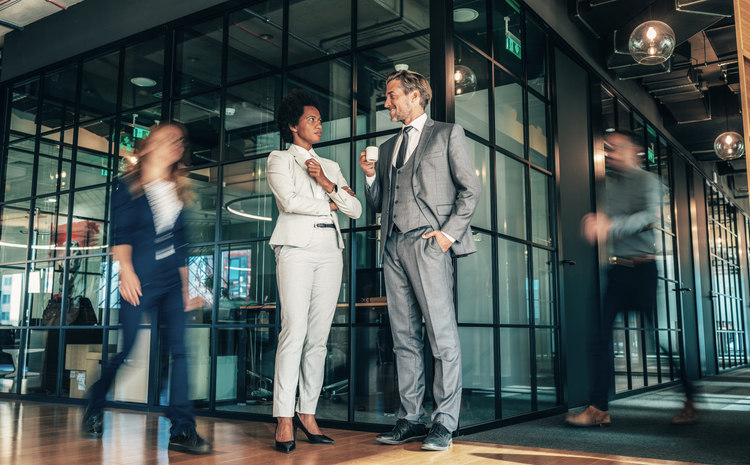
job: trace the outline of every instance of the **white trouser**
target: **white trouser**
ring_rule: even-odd
[[[276,273],[281,306],[281,327],[276,354],[274,384],[273,417],[293,417],[296,390],[299,385],[299,398],[296,409],[299,413],[314,414],[322,386],[327,351],[326,345],[340,290],[343,266],[342,253],[338,247],[336,230],[332,228],[315,228],[310,246],[304,247],[280,246],[275,249],[277,266]]]

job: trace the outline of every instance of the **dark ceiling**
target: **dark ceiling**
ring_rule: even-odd
[[[714,138],[728,129],[742,133],[738,60],[732,2],[728,0],[568,0],[571,19],[601,44],[603,63],[617,79],[635,79],[658,101],[667,129],[700,161],[713,161],[718,160],[712,149]],[[673,57],[662,65],[649,66],[637,64],[628,53],[627,41],[633,29],[647,20],[659,20],[669,24],[675,33],[677,44]]]

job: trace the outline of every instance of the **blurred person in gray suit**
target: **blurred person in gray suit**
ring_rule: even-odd
[[[355,219],[361,215],[361,206],[335,161],[320,157],[311,146],[321,140],[322,122],[316,98],[304,90],[294,90],[285,96],[277,110],[276,118],[283,140],[290,143],[289,149],[271,152],[267,164],[267,178],[280,213],[269,243],[275,252],[277,284],[281,306],[281,331],[279,335],[275,365],[273,411],[278,423],[275,446],[278,451],[288,453],[296,449],[295,430],[299,426],[313,444],[334,444],[333,439],[321,433],[314,416],[322,387],[327,350],[326,345],[340,290],[343,267],[342,250],[344,246],[337,211]],[[299,387],[299,397],[295,408],[295,395]]]
[[[382,213],[380,254],[382,258],[401,403],[397,423],[391,432],[378,435],[376,441],[387,444],[399,444],[424,438],[422,450],[447,450],[452,444],[452,434],[458,426],[462,387],[460,342],[458,337],[454,301],[453,258],[476,252],[469,225],[479,200],[480,186],[462,127],[458,125],[433,121],[424,112],[432,94],[428,79],[417,73],[406,70],[393,73],[387,78],[385,107],[389,110],[391,120],[403,122],[402,130],[379,147],[378,162],[368,162],[363,151],[358,161],[366,176],[366,196],[375,211]],[[422,419],[425,384],[422,329],[423,318],[435,362],[433,392],[436,404],[429,433]]]

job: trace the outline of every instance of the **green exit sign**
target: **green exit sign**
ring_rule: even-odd
[[[521,46],[520,42],[510,35],[508,33],[506,36],[506,40],[505,44],[506,50],[510,52],[519,59],[521,59]]]
[[[133,135],[135,138],[139,138],[141,139],[147,137],[149,134],[149,130],[144,128],[141,128],[136,126],[133,130]]]
[[[653,150],[649,148],[647,151],[647,155],[649,162],[654,163],[655,163],[655,154]]]

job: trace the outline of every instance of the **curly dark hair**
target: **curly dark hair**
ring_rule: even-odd
[[[303,114],[305,106],[319,107],[319,103],[315,96],[309,92],[303,89],[295,89],[284,96],[276,111],[276,120],[283,140],[289,143],[293,143],[293,135],[290,126],[296,126]]]

